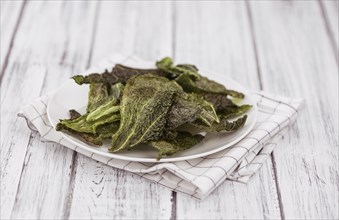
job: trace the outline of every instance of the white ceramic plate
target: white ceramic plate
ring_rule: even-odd
[[[207,133],[202,142],[191,148],[182,152],[180,152],[170,157],[163,158],[159,161],[156,160],[157,155],[157,151],[147,145],[135,147],[132,150],[115,153],[108,153],[109,144],[109,140],[101,147],[95,147],[84,142],[76,136],[61,131],[63,137],[72,143],[86,150],[94,153],[100,155],[123,160],[143,162],[169,162],[193,159],[212,154],[227,148],[238,142],[251,131],[256,121],[257,113],[257,107],[253,98],[245,88],[232,80],[226,79],[222,79],[217,75],[205,74],[210,78],[224,84],[229,89],[239,91],[245,94],[245,99],[240,104],[244,103],[252,105],[254,107],[247,113],[248,117],[246,124],[242,128],[235,132],[231,133],[219,132],[221,133]],[[54,128],[61,118],[62,119],[69,118],[69,109],[73,109],[77,110],[81,113],[85,113],[85,108],[87,104],[87,99],[89,87],[88,85],[79,86],[71,79],[56,91],[49,101],[47,109],[48,117]]]

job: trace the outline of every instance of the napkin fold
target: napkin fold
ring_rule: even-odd
[[[18,115],[25,118],[30,129],[39,132],[43,140],[55,142],[110,166],[131,172],[170,189],[198,199],[204,199],[226,179],[246,183],[250,178],[262,165],[267,159],[282,137],[285,130],[296,120],[302,100],[278,96],[273,96],[263,92],[252,92],[258,106],[258,117],[254,128],[249,134],[236,144],[226,149],[204,157],[176,162],[166,163],[147,163],[127,161],[100,156],[85,150],[71,143],[62,137],[62,135],[53,128],[47,117],[47,107],[50,95],[46,95],[23,107],[21,112]],[[110,68],[117,63],[148,68],[155,65],[149,62],[144,61],[132,55],[116,54],[87,71],[86,73],[101,71],[106,68]]]

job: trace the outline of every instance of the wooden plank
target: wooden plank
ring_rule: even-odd
[[[18,28],[22,17],[24,6],[24,5],[23,1],[2,1],[0,2],[1,6],[0,8],[1,12],[0,14],[1,36],[1,40],[0,45],[1,43],[0,52],[0,59],[1,73],[2,71],[3,73],[4,66],[4,62],[9,53],[11,46],[12,48],[12,43],[15,37],[16,31]]]
[[[185,62],[197,64],[199,67],[212,70],[220,73],[220,78],[232,78],[251,89],[258,90],[260,86],[257,74],[257,69],[245,2],[212,2],[176,2],[175,47],[175,59],[179,62]],[[279,203],[272,170],[272,164],[270,159],[247,185],[243,184],[226,181],[219,186],[209,197],[202,201],[194,200],[178,193],[177,196],[177,211],[176,215],[178,219],[264,219],[268,218],[275,219],[280,218],[280,212]]]
[[[281,195],[285,219],[338,219],[338,134],[338,69],[331,42],[328,37],[318,2],[293,1],[295,2],[250,2],[258,51],[258,58],[263,81],[263,86],[265,90],[293,97],[303,97],[306,102],[306,106],[301,112],[297,123],[286,137],[283,143],[285,147],[276,149],[274,153],[278,180],[278,184]]]
[[[36,2],[28,2],[24,18],[17,34],[4,78],[1,97],[1,114],[2,118],[1,127],[6,129],[1,129],[2,142],[1,147],[1,196],[1,219],[13,218],[44,219],[48,218],[53,219],[62,218],[67,199],[68,188],[72,166],[72,151],[57,144],[46,144],[40,142],[40,136],[30,132],[23,119],[17,119],[16,113],[23,104],[27,104],[49,90],[59,87],[61,83],[68,79],[72,73],[85,69],[90,51],[91,36],[83,33],[91,33],[94,19],[96,3]]]
[[[24,120],[18,118],[16,114],[19,110],[22,104],[39,96],[39,94],[43,84],[43,79],[46,73],[45,68],[38,65],[30,66],[23,62],[11,62],[5,74],[4,81],[10,81],[8,82],[3,82],[1,96],[1,177],[1,219],[9,219],[13,208],[22,171],[27,148],[31,139],[31,133],[28,129]],[[18,59],[24,60],[28,57],[22,56]],[[25,84],[21,79],[25,78]]]
[[[271,160],[268,160],[266,164],[258,171],[247,184],[245,184],[229,181],[224,182],[203,201],[199,201],[177,194],[177,218],[180,219],[255,219],[280,219],[279,203],[275,186],[275,181],[272,177],[272,165]]]
[[[221,77],[226,77],[234,79],[250,89],[259,89],[260,86],[256,72],[256,66],[252,42],[249,29],[245,7],[244,3],[220,2],[201,2],[197,3],[187,2],[185,3],[177,3],[175,7],[176,11],[175,42],[175,57],[178,62],[189,62],[197,64],[202,68],[215,71],[221,74]]]
[[[133,219],[137,218],[146,219],[166,219],[170,218],[171,212],[171,191],[161,186],[158,186],[138,176],[104,165],[82,155],[78,155],[76,163],[76,174],[69,218],[74,219],[90,218],[95,219]],[[147,59],[153,60],[171,52],[171,33],[170,7],[169,3],[153,2],[122,2],[102,2],[101,4],[93,51],[92,63],[94,64],[114,53],[121,52],[133,53]]]
[[[337,0],[329,0],[327,1],[319,1],[322,12],[325,22],[326,27],[328,28],[329,36],[331,40],[336,46],[336,50],[335,50],[338,57],[339,41],[339,1]]]
[[[23,15],[26,3],[22,1],[14,1],[16,2],[8,1],[0,1],[1,6],[0,9],[1,11],[0,16],[1,26],[1,30],[0,53],[0,82],[2,81],[2,77],[8,65],[8,60],[12,51],[13,43]]]

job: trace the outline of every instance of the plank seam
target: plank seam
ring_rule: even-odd
[[[171,5],[171,10],[172,14],[171,15],[172,25],[171,29],[172,31],[171,35],[172,33],[172,55],[173,59],[175,59],[176,51],[176,15],[177,17],[176,10],[175,1],[173,1]],[[171,197],[172,197],[171,201],[172,203],[171,210],[171,214],[170,219],[172,220],[176,220],[177,218],[177,193],[176,191],[172,191]]]
[[[339,53],[337,48],[339,47],[336,43],[335,37],[329,22],[328,15],[322,1],[318,0],[319,5],[323,19],[326,31],[329,38],[330,43],[333,51],[334,53],[335,59],[337,63],[337,66],[339,63]]]
[[[34,137],[35,139],[36,133],[37,132],[31,132],[30,135],[29,139],[27,144],[26,151],[20,174],[19,180],[16,191],[15,192],[15,198],[13,206],[11,212],[11,218],[12,220],[13,210],[14,210],[17,203],[19,199],[18,198],[18,192],[20,188],[21,184],[21,178],[26,166],[28,162],[26,164],[26,158],[28,154],[29,149],[28,151],[29,146],[32,144]]]
[[[171,198],[172,206],[170,219],[172,220],[176,220],[177,218],[176,211],[177,197],[177,193],[176,191],[172,191],[171,197],[173,198]]]
[[[175,59],[176,51],[176,40],[175,42],[176,38],[176,10],[175,1],[173,1],[172,4],[172,55],[173,59]]]
[[[252,41],[254,52],[257,69],[257,73],[259,82],[259,87],[261,91],[263,88],[263,84],[262,80],[260,64],[259,59],[257,44],[254,28],[253,18],[249,1],[246,1],[246,8],[249,22],[250,30]],[[274,180],[276,188],[277,198],[278,196],[279,210],[281,219],[285,220],[285,216],[281,197],[281,193],[277,177],[277,171],[275,159],[272,152],[271,157],[272,164],[273,170]]]
[[[77,164],[78,156],[78,154],[76,150],[78,146],[76,146],[73,153],[72,160],[70,182],[69,181],[68,191],[65,204],[64,209],[65,210],[63,214],[62,219],[69,219],[71,208],[74,190],[75,181]],[[89,68],[91,63],[92,59],[93,50],[96,37],[96,32],[98,24],[98,20],[100,8],[100,2],[97,2],[96,8],[95,11],[95,15],[93,25],[90,49],[88,58],[86,68]]]
[[[62,213],[62,219],[69,219],[70,212],[70,208],[72,203],[74,189],[74,185],[75,181],[77,164],[78,155],[76,151],[74,151],[72,155],[72,161],[70,175],[70,180],[68,186],[67,194],[64,205],[64,209],[62,210],[66,210]]]
[[[89,55],[86,68],[88,69],[90,67],[92,60],[92,58],[93,50],[96,38],[96,33],[98,24],[98,20],[100,8],[100,0],[97,4],[96,9],[94,20],[92,33],[92,37],[90,38],[92,38],[90,48]]]
[[[277,172],[276,163],[274,155],[274,152],[272,152],[271,156],[273,171],[274,176],[275,180],[276,189],[277,191],[278,199],[280,210],[281,219],[285,220],[284,208],[283,207],[282,199],[280,187],[278,181],[278,177]]]
[[[246,1],[246,7],[247,15],[249,21],[249,25],[252,42],[254,53],[256,65],[258,79],[259,81],[259,87],[261,91],[263,88],[262,81],[261,70],[259,62],[258,50],[257,47],[257,41],[255,36],[253,20],[252,14],[249,3],[250,2]]]
[[[27,0],[24,0],[24,1],[20,10],[20,12],[14,28],[11,39],[10,38],[10,43],[9,48],[6,55],[3,66],[2,67],[0,75],[0,83],[2,83],[2,81],[3,77],[8,65],[9,60],[12,50],[16,36],[16,34],[18,30],[21,23],[24,12],[26,6]]]

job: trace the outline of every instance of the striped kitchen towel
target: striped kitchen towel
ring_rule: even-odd
[[[204,157],[176,162],[167,163],[146,163],[136,162],[114,159],[94,154],[69,142],[61,136],[60,132],[55,131],[48,119],[47,114],[47,107],[49,100],[49,95],[44,96],[24,107],[19,115],[27,120],[29,128],[40,133],[42,140],[55,142],[110,166],[128,171],[141,176],[149,180],[167,187],[174,191],[179,192],[198,199],[203,199],[215,189],[226,179],[242,182],[246,183],[249,179],[262,165],[267,159],[282,137],[284,131],[296,120],[302,100],[283,97],[274,96],[261,92],[253,92],[253,96],[256,100],[258,107],[258,116],[256,124],[252,131],[244,138],[236,144],[219,152]],[[88,72],[100,70],[104,68],[111,67],[118,63],[142,67],[150,67],[148,62],[143,61],[136,57],[120,54],[116,54],[88,71]]]

